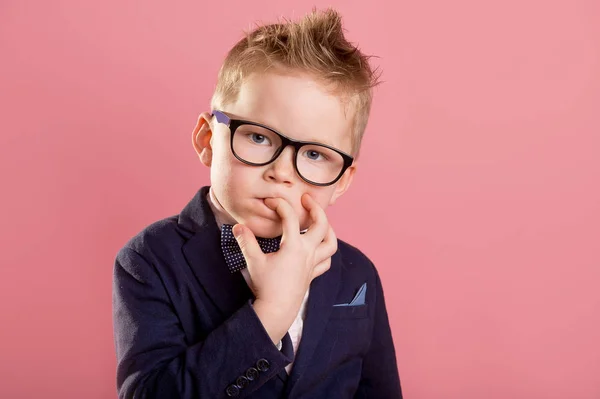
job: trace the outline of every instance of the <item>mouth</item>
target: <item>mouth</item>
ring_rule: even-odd
[[[276,211],[270,208],[266,205],[265,200],[268,198],[274,198],[272,197],[266,197],[262,198],[256,198],[256,199],[258,203],[258,207],[261,212],[259,212],[269,219],[276,220],[278,219],[278,215]]]
[[[259,200],[263,201],[270,198],[279,198],[283,199],[287,201],[285,197],[278,195],[271,195],[273,196],[258,197]]]

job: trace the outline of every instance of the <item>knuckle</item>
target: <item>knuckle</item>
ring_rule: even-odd
[[[338,249],[338,246],[337,241],[334,241],[330,247],[330,252],[332,255],[336,253]]]
[[[322,217],[326,217],[325,214],[324,210],[319,206],[314,206],[312,209],[315,213]]]
[[[238,244],[241,249],[243,249],[247,244],[247,242],[243,235],[241,236],[235,237]]]
[[[248,246],[246,242],[240,242],[239,245],[240,249],[244,255],[245,256],[247,257],[248,255]]]
[[[248,258],[250,257],[249,250],[249,245],[248,240],[242,237],[238,238],[238,245],[240,248],[240,249],[246,258]]]
[[[291,205],[286,201],[282,199],[281,199],[279,204],[279,208],[281,216],[284,218],[290,219],[294,216],[294,211]]]

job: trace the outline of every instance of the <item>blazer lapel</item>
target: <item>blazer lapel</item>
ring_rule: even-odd
[[[198,233],[184,245],[183,252],[195,276],[204,289],[207,295],[219,310],[224,318],[228,318],[248,300],[253,295],[241,273],[230,273],[225,263],[222,253],[219,252],[220,246],[220,242],[217,235],[213,232],[204,231]],[[215,246],[218,246],[215,251]]]
[[[179,223],[194,233],[184,245],[182,251],[192,271],[209,298],[222,314],[223,318],[227,318],[243,305],[245,301],[253,297],[252,292],[245,281],[241,273],[230,273],[227,267],[221,250],[220,237],[220,231],[216,223],[206,197],[209,187],[202,187],[181,213],[179,217]]]
[[[289,397],[295,387],[309,367],[315,350],[321,339],[326,325],[330,316],[340,285],[342,263],[340,254],[338,250],[332,257],[330,269],[312,281],[307,302],[306,317],[304,321],[302,334],[300,342],[291,372],[284,397]]]

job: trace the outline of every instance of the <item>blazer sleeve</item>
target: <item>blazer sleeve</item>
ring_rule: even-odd
[[[131,248],[125,247],[119,251],[115,262],[113,285],[113,323],[117,362],[117,389],[119,398],[228,398],[232,392],[237,398],[243,398],[255,391],[293,360],[293,353],[280,352],[270,338],[250,303],[246,303],[221,325],[205,336],[203,340],[192,344],[187,343],[177,315],[160,278],[153,265]]]
[[[402,395],[395,351],[385,303],[382,285],[377,271],[374,267],[375,273],[375,295],[374,326],[370,345],[367,353],[363,360],[363,365],[360,383],[354,398],[385,399],[402,399]]]

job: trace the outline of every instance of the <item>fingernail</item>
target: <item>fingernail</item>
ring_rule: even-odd
[[[232,228],[232,231],[233,235],[237,238],[241,236],[243,232],[243,229],[241,225],[237,224]]]

